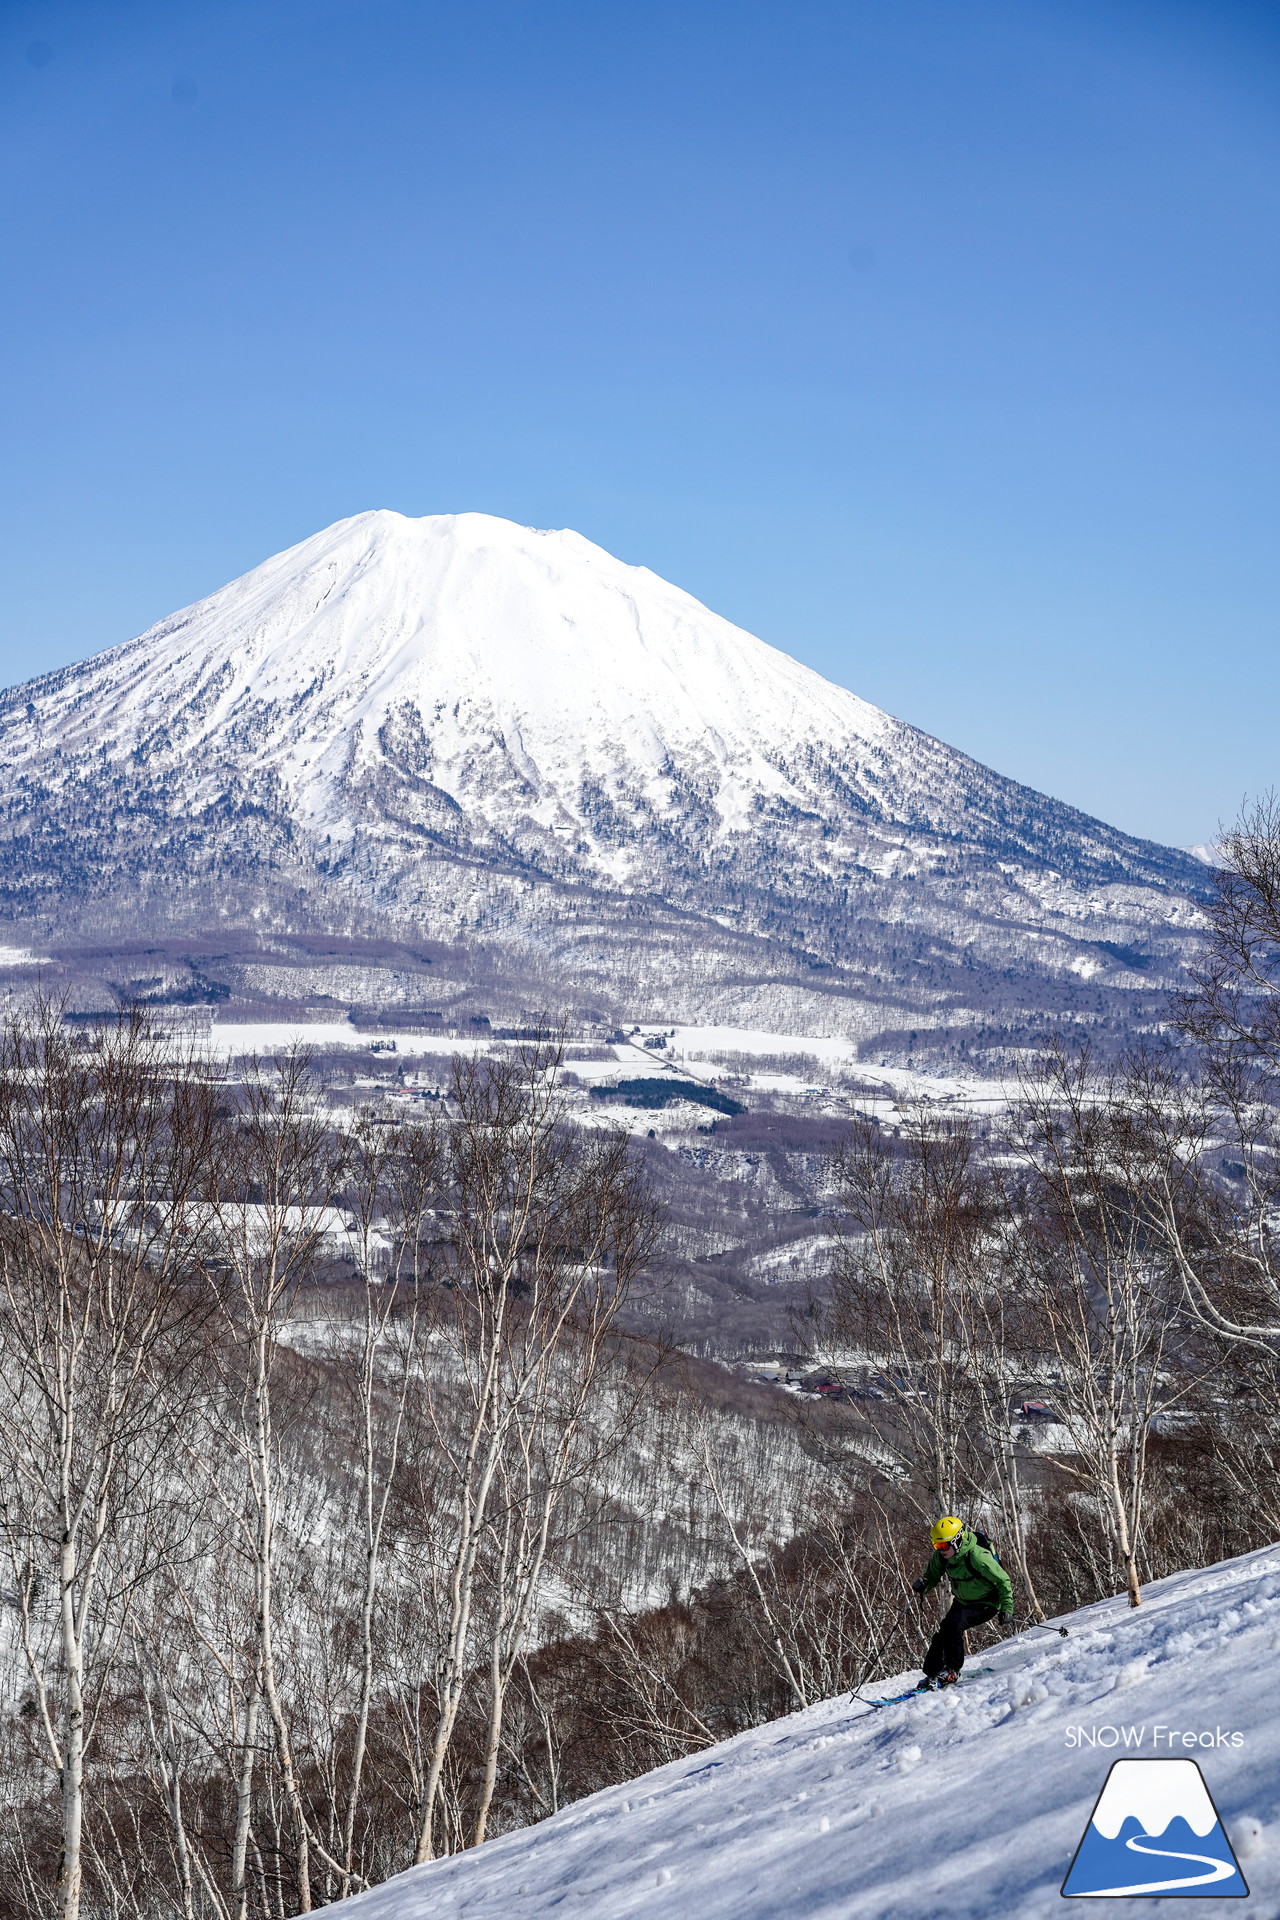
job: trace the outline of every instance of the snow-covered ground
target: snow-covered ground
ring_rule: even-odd
[[[582,1060],[570,1056],[566,1064],[578,1078],[589,1083],[615,1078],[687,1076],[704,1084],[725,1081],[726,1069],[713,1057],[719,1053],[766,1060],[777,1055],[808,1055],[832,1073],[852,1073],[865,1084],[884,1088],[884,1102],[862,1097],[853,1102],[864,1110],[917,1100],[961,1104],[975,1111],[997,1111],[1018,1096],[1016,1083],[970,1076],[943,1076],[859,1061],[857,1044],[838,1038],[731,1027],[679,1027],[674,1029],[645,1026],[632,1039],[610,1048],[606,1059]],[[216,1022],[203,1040],[213,1054],[225,1058],[254,1054],[267,1057],[298,1045],[320,1048],[367,1049],[374,1036],[343,1021]],[[504,1043],[494,1037],[453,1036],[429,1032],[397,1031],[394,1036],[396,1054],[445,1056],[486,1050]],[[744,1073],[749,1090],[787,1092],[819,1091],[805,1075],[766,1071]],[[661,1051],[644,1048],[644,1038],[658,1034],[672,1037]]]
[[[1062,1913],[1058,1893],[1114,1759],[1196,1759],[1227,1828],[1251,1892],[1248,1901],[1209,1898],[1200,1913],[1280,1913],[1280,1725],[1273,1702],[1280,1651],[1280,1546],[1151,1586],[1140,1611],[1115,1598],[1064,1617],[1068,1639],[1039,1630],[1017,1635],[985,1658],[993,1670],[957,1688],[875,1711],[844,1698],[815,1706],[587,1799],[539,1825],[401,1875],[351,1902],[352,1920],[530,1919],[561,1911],[594,1920],[900,1920],[1029,1920]],[[1168,1912],[1168,1901],[1143,1897],[1120,1912]],[[866,1686],[867,1695],[895,1691],[895,1681]]]
[[[961,1103],[977,1111],[1002,1108],[1018,1095],[1017,1083],[967,1076],[933,1074],[879,1064],[859,1058],[859,1044],[839,1037],[761,1031],[753,1028],[721,1026],[679,1026],[673,1029],[644,1028],[645,1033],[660,1031],[670,1034],[667,1057],[701,1075],[716,1070],[703,1064],[709,1055],[724,1054],[767,1058],[771,1056],[810,1055],[831,1073],[849,1073],[867,1084],[881,1086],[892,1100]],[[799,1088],[805,1083],[791,1075],[752,1074],[753,1085],[781,1078]],[[868,1111],[875,1103],[863,1099],[857,1103]]]
[[[201,1041],[216,1058],[233,1058],[254,1055],[266,1058],[285,1053],[295,1046],[327,1050],[337,1048],[368,1049],[372,1041],[389,1036],[362,1032],[345,1021],[215,1023]],[[447,1060],[453,1055],[487,1051],[493,1043],[487,1038],[456,1037],[428,1032],[397,1032],[394,1036],[397,1055],[437,1055]]]

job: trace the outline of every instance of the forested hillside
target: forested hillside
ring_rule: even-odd
[[[640,1125],[666,1109],[591,1100],[582,1081],[601,1061],[549,1031],[474,1038],[452,1058],[445,1085],[358,1088],[299,1053],[225,1059],[139,1007],[103,1022],[38,997],[11,1006],[0,1043],[0,1431],[4,1437],[6,1906],[34,1920],[56,1886],[62,1910],[213,1917],[300,1912],[540,1819],[574,1800],[917,1660],[930,1625],[912,1591],[933,1517],[959,1511],[995,1537],[1025,1623],[1123,1591],[1133,1609],[1178,1566],[1250,1551],[1280,1533],[1278,1181],[1276,819],[1262,807],[1228,845],[1205,966],[1167,1013],[1181,1043],[1110,1060],[1047,1036],[1016,1087],[988,1109],[906,1101],[796,1142],[792,1173],[750,1114],[722,1115],[746,1167],[813,1181],[828,1257],[791,1329],[801,1370],[719,1365],[672,1344],[683,1289],[731,1213],[702,1224],[679,1146]]]

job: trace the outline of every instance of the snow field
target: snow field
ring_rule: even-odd
[[[372,1040],[394,1038],[398,1055],[433,1055],[447,1059],[453,1055],[488,1051],[493,1043],[489,1038],[454,1037],[424,1032],[399,1032],[389,1035],[360,1031],[344,1020],[332,1022],[301,1022],[215,1023],[200,1043],[216,1058],[231,1059],[255,1055],[265,1059],[296,1046],[327,1050],[335,1048],[368,1049]]]
[[[566,1065],[580,1080],[591,1082],[615,1077],[682,1077],[681,1072],[704,1084],[725,1079],[725,1070],[703,1056],[720,1052],[766,1057],[789,1053],[811,1053],[832,1072],[851,1072],[871,1084],[883,1085],[892,1112],[894,1099],[957,1102],[978,1111],[1004,1108],[1018,1093],[1011,1084],[974,1077],[947,1077],[876,1065],[857,1059],[857,1045],[845,1039],[731,1027],[678,1027],[664,1051],[643,1049],[642,1037],[671,1028],[644,1027],[639,1040],[615,1045],[613,1060],[567,1060]],[[398,1055],[435,1055],[482,1052],[504,1043],[492,1037],[451,1036],[429,1032],[399,1031],[387,1035],[360,1031],[345,1021],[214,1022],[206,1043],[218,1058],[279,1053],[296,1044],[321,1048],[368,1048],[371,1039],[394,1038]],[[750,1076],[754,1086],[794,1092],[803,1084],[793,1075],[764,1072]]]
[[[1175,1575],[1149,1588],[1141,1610],[1113,1598],[1064,1617],[1070,1638],[1032,1629],[979,1656],[995,1670],[957,1688],[875,1711],[845,1697],[822,1703],[581,1801],[541,1824],[403,1874],[357,1898],[352,1920],[441,1920],[445,1915],[530,1920],[561,1910],[595,1920],[905,1920],[1030,1920],[1063,1913],[1058,1891],[1115,1757],[1196,1758],[1250,1883],[1253,1911],[1269,1917],[1280,1910],[1280,1735],[1270,1683],[1280,1657],[1280,1548],[1268,1548],[1216,1567]],[[865,1695],[898,1691],[918,1676],[913,1672],[868,1684]],[[1206,1920],[1241,1906],[1209,1897],[1197,1911]],[[1118,1911],[1158,1915],[1162,1903],[1146,1900]]]
[[[881,1086],[891,1100],[960,1103],[975,1111],[1001,1110],[1017,1097],[1018,1089],[1011,1083],[971,1076],[946,1076],[875,1064],[858,1058],[858,1044],[843,1037],[805,1035],[726,1026],[678,1026],[668,1046],[670,1058],[696,1072],[708,1071],[700,1062],[705,1054],[734,1053],[763,1057],[799,1053],[811,1054],[832,1073],[851,1073],[870,1084]],[[759,1085],[772,1078],[791,1079],[795,1076],[760,1076]]]

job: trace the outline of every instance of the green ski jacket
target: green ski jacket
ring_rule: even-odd
[[[972,1531],[966,1528],[961,1535],[956,1553],[947,1562],[936,1550],[932,1553],[924,1575],[923,1591],[927,1593],[937,1586],[945,1573],[950,1583],[954,1598],[962,1604],[975,1605],[993,1604],[1002,1612],[1013,1612],[1013,1590],[1009,1575],[992,1553],[979,1546]]]

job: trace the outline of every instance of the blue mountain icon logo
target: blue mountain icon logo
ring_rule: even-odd
[[[1169,1897],[1248,1897],[1248,1889],[1197,1762],[1191,1759],[1119,1759],[1113,1764],[1062,1887],[1063,1897],[1130,1897],[1138,1895]]]

